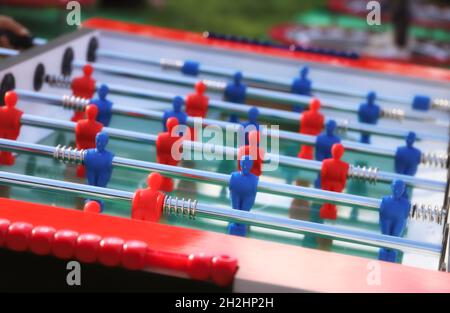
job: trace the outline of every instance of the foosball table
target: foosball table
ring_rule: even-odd
[[[70,289],[65,278],[67,261],[79,261],[83,272],[80,288],[100,290],[282,292],[450,292],[448,269],[448,174],[450,74],[448,70],[374,60],[336,51],[315,51],[206,32],[202,34],[93,18],[74,32],[0,60],[1,100],[0,135],[0,248],[4,265],[0,277],[1,289]]]

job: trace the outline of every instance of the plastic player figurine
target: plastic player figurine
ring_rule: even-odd
[[[226,101],[237,103],[245,103],[246,99],[246,90],[247,86],[242,82],[243,77],[241,72],[236,72],[233,77],[233,82],[231,82],[227,84],[224,92],[224,97]]]
[[[311,81],[307,78],[309,71],[309,67],[307,66],[303,66],[305,67],[302,67],[299,73],[299,77],[294,78],[291,87],[291,92],[295,94],[298,94],[308,96],[312,95],[311,94]],[[297,105],[292,108],[296,112],[300,112],[302,111],[302,107]]]
[[[242,126],[244,131],[245,137],[245,145],[248,145],[248,133],[253,130],[259,131],[260,126],[258,121],[259,115],[259,110],[255,107],[253,107],[248,110],[248,121],[244,122],[241,123]]]
[[[101,187],[106,187],[111,177],[112,172],[113,168],[112,165],[112,161],[115,155],[106,149],[109,138],[106,132],[101,132],[96,135],[96,148],[88,149],[85,154],[84,160],[84,164],[86,169],[86,174],[89,185]]]
[[[72,93],[74,96],[89,99],[93,97],[95,90],[96,81],[92,78],[93,68],[91,65],[88,64],[83,67],[83,75],[79,77],[74,78],[71,85]],[[84,118],[84,112],[80,111],[75,111],[73,116],[71,120],[75,122],[80,119]]]
[[[178,96],[175,96],[172,103],[173,108],[172,110],[168,110],[164,112],[162,120],[163,126],[164,131],[167,131],[167,127],[166,127],[168,119],[173,117],[177,119],[179,125],[186,125],[187,121],[187,114],[181,110],[184,103],[184,101],[182,97]]]
[[[347,179],[347,175],[349,167],[348,163],[341,160],[345,150],[341,143],[332,145],[332,158],[323,160],[321,170],[321,186],[323,190],[338,192],[342,192],[345,187]],[[320,210],[320,217],[325,219],[336,219],[337,215],[336,205],[327,203],[325,203]]]
[[[319,99],[313,98],[310,102],[308,110],[302,113],[300,120],[300,125],[299,132],[302,134],[312,135],[315,136],[319,135],[323,128],[324,124],[324,116],[319,111],[321,105]],[[311,161],[314,157],[313,154],[314,150],[314,146],[302,145],[298,155],[299,158],[310,159]]]
[[[260,133],[257,131],[251,131],[248,136],[249,138],[249,145],[241,146],[238,151],[238,160],[240,160],[245,156],[250,156],[253,161],[253,164],[250,172],[257,176],[260,176],[262,171],[262,165],[264,157],[264,153],[265,153],[263,149],[259,147],[260,139]],[[241,162],[239,161],[238,164],[238,170],[241,171]]]
[[[326,124],[326,128],[325,132],[317,136],[315,145],[316,149],[315,154],[316,160],[321,161],[328,158],[331,158],[331,149],[333,145],[341,141],[339,137],[335,135],[335,131],[337,126],[335,120],[329,120]]]
[[[104,84],[102,84],[98,90],[97,92],[98,96],[98,98],[94,99],[92,99],[90,103],[96,106],[98,110],[97,121],[101,123],[106,127],[108,127],[109,126],[112,115],[112,109],[113,103],[106,98],[108,94],[109,90],[108,86]]]
[[[382,234],[402,237],[408,219],[411,205],[410,201],[404,196],[406,187],[405,183],[401,180],[394,180],[391,185],[392,195],[383,197],[380,205],[379,214],[381,230]],[[397,251],[390,249],[382,248],[379,252],[379,259],[386,261],[395,262],[397,257]]]
[[[376,97],[376,93],[372,91],[367,94],[367,102],[363,103],[359,106],[358,115],[359,122],[363,123],[372,124],[377,124],[381,111],[379,106],[375,103]],[[370,143],[370,134],[362,132],[360,141],[363,143]]]
[[[9,91],[5,93],[4,100],[5,106],[0,108],[0,138],[8,139],[12,140],[16,140],[19,135],[21,126],[21,119],[23,112],[15,107],[18,100],[17,94],[13,91]],[[15,162],[15,158],[11,152],[7,151],[0,151],[0,165],[13,165]]]
[[[175,133],[176,129],[175,128],[179,125],[178,120],[174,117],[170,117],[167,121],[166,125],[167,131],[158,134],[156,144],[157,162],[161,164],[176,166],[178,165],[181,159],[183,137]],[[161,186],[161,190],[167,192],[173,191],[173,180],[168,177],[164,177]],[[177,144],[179,147],[178,149],[172,147]],[[177,153],[171,153],[174,148]]]
[[[103,126],[101,123],[96,121],[98,110],[95,105],[88,105],[85,110],[87,119],[83,119],[78,121],[75,128],[75,133],[76,145],[77,149],[90,149],[96,147],[96,135],[102,130]],[[77,177],[85,177],[85,169],[83,165],[79,165],[77,168]]]
[[[186,112],[188,116],[205,118],[207,114],[208,110],[209,97],[204,94],[206,90],[206,86],[201,80],[195,84],[195,93],[189,94],[186,98]]]
[[[407,175],[411,175],[412,176],[416,174],[418,166],[421,161],[421,151],[413,146],[416,139],[416,134],[413,132],[409,132],[406,138],[406,146],[401,147],[397,148],[395,156],[395,169],[396,173]]]
[[[230,179],[229,186],[232,208],[237,210],[250,211],[255,201],[257,191],[257,187],[259,178],[250,172],[253,165],[253,162],[249,155],[240,160],[241,171],[233,172]],[[241,236],[246,236],[247,232],[247,225],[238,223],[230,223],[227,230],[229,234]]]
[[[138,189],[135,193],[132,200],[131,218],[155,222],[158,222],[160,218],[162,212],[162,208],[165,196],[163,192],[159,191],[164,178],[157,172],[153,172],[147,176],[147,182],[148,188]]]

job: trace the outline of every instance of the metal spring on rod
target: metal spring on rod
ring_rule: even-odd
[[[183,66],[183,62],[182,62],[178,60],[174,60],[162,58],[160,60],[160,64],[163,69],[181,69]]]
[[[65,109],[69,109],[77,111],[84,111],[87,105],[89,105],[90,101],[89,99],[79,97],[70,95],[63,95],[62,98],[62,104]]]
[[[66,89],[71,87],[71,79],[69,76],[59,75],[46,75],[45,78],[45,82],[49,85],[53,87],[62,88]]]
[[[355,165],[350,165],[348,172],[348,177],[352,179],[367,181],[374,184],[377,182],[378,178],[378,173],[379,169],[378,168],[370,167]]]
[[[405,115],[405,113],[403,110],[394,108],[389,108],[387,109],[385,108],[381,110],[381,116],[385,118],[393,119],[398,120],[403,120]]]
[[[411,206],[409,217],[416,220],[427,221],[435,222],[441,225],[444,221],[446,215],[446,211],[441,207],[437,205],[428,205],[413,203]]]
[[[54,159],[67,163],[83,164],[84,160],[85,152],[85,150],[80,150],[75,148],[64,146],[58,145],[55,149],[54,153],[53,154]]]
[[[168,215],[173,215],[187,217],[190,219],[194,219],[195,217],[197,205],[198,202],[195,200],[193,201],[190,199],[185,200],[184,198],[180,199],[177,197],[166,196],[164,200],[163,212]]]
[[[433,99],[432,104],[431,103],[432,108],[438,109],[441,110],[450,111],[450,102],[448,99],[440,98],[436,98],[438,99]]]
[[[421,163],[428,165],[437,167],[442,168],[447,168],[448,159],[448,155],[445,153],[436,153],[430,152],[432,153],[422,153],[421,156]]]
[[[349,120],[347,119],[343,119],[337,123],[338,125],[338,133],[342,135],[343,135],[347,134],[348,130]]]
[[[201,81],[206,85],[208,89],[212,90],[223,91],[226,87],[226,83],[224,82],[216,81],[212,80],[204,79]]]

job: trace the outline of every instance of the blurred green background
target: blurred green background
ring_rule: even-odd
[[[82,5],[82,20],[95,16],[111,18],[119,20],[163,26],[201,32],[206,30],[219,32],[236,34],[263,39],[268,38],[268,30],[276,24],[295,20],[295,16],[310,9],[324,8],[325,0],[239,0],[154,0],[110,1],[97,1],[96,5],[90,7]],[[67,11],[63,9],[53,8],[36,9],[1,6],[1,14],[10,15],[30,28],[36,35],[50,38],[74,28],[69,26],[65,23]]]

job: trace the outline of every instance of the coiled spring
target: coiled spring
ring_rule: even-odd
[[[163,211],[166,215],[173,215],[187,217],[190,219],[194,219],[196,214],[197,202],[196,200],[193,201],[190,199],[185,200],[184,198],[180,199],[177,197],[166,196],[164,200]]]
[[[49,85],[53,87],[62,88],[66,89],[71,87],[71,79],[69,76],[59,75],[46,75],[45,78],[45,82]]]
[[[337,125],[338,125],[338,133],[342,135],[344,135],[346,134],[348,130],[349,120],[347,119],[342,119],[344,120],[340,120]]]
[[[223,91],[226,87],[226,83],[224,82],[217,81],[205,79],[201,81],[207,86],[209,90]]]
[[[409,217],[412,219],[418,220],[435,222],[439,224],[443,224],[446,216],[446,211],[441,207],[436,205],[432,206],[433,205],[428,205],[413,203],[411,206]]]
[[[183,62],[178,60],[165,59],[163,58],[161,59],[160,60],[160,64],[163,69],[181,69],[183,66]]]
[[[431,107],[440,110],[450,111],[450,101],[447,99],[440,98],[436,99],[433,99]]]
[[[74,96],[70,95],[63,95],[62,98],[62,104],[64,108],[73,110],[78,111],[84,111],[87,105],[89,105],[90,101],[89,99]]]
[[[389,108],[387,109],[385,108],[381,110],[381,116],[385,118],[399,120],[403,120],[405,116],[405,112],[403,110],[394,108]]]
[[[55,149],[54,153],[53,154],[54,159],[67,163],[83,164],[84,160],[85,152],[85,150],[80,150],[75,148],[64,146],[58,145]]]
[[[448,159],[448,155],[445,153],[422,153],[421,156],[421,163],[428,165],[437,167],[442,168],[447,168]]]
[[[378,173],[379,169],[378,168],[362,166],[358,165],[350,165],[348,172],[348,177],[352,179],[367,181],[374,184],[377,182],[378,178]]]

